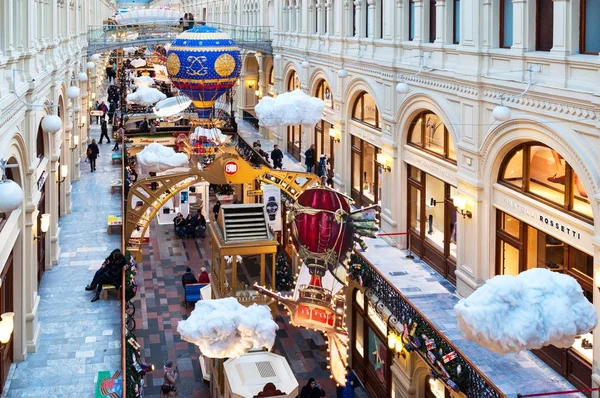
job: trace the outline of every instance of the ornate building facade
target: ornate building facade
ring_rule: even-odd
[[[14,330],[9,349],[3,351],[0,367],[1,382],[3,384],[11,362],[23,360],[29,352],[35,352],[41,328],[38,311],[39,298],[38,291],[42,273],[57,264],[60,255],[58,218],[71,212],[71,188],[79,178],[79,160],[84,157],[88,136],[87,112],[99,83],[95,75],[102,67],[86,68],[86,36],[90,25],[99,25],[114,13],[115,3],[110,0],[5,0],[0,6],[0,19],[2,27],[0,39],[0,157],[16,167],[6,169],[8,177],[21,185],[24,198],[20,207],[9,213],[0,213],[0,313],[14,312]],[[61,129],[55,133],[46,132],[41,128],[43,118],[50,114],[58,115],[62,121]],[[80,89],[78,98],[67,98],[67,88],[76,85]],[[46,233],[41,232],[42,218],[50,217],[49,227]],[[89,75],[86,83],[76,79],[80,72]]]

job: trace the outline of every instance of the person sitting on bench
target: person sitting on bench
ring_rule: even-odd
[[[99,299],[103,284],[107,284],[114,285],[118,290],[121,284],[122,270],[126,263],[124,255],[120,251],[119,249],[115,249],[105,261],[100,269],[96,273],[90,285],[86,286],[85,290],[90,291],[94,290],[97,292],[91,302],[95,302]]]
[[[186,271],[182,276],[182,284],[184,288],[188,284],[194,284],[198,283],[195,276],[194,276],[190,267],[186,267]]]
[[[198,210],[195,219],[195,231],[197,235],[201,238],[205,238],[206,236],[205,231],[206,233],[206,220],[202,213],[201,214],[201,210]]]

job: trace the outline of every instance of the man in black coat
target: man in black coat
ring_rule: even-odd
[[[184,288],[188,284],[193,284],[197,283],[196,277],[194,275],[190,267],[186,267],[186,271],[182,276],[182,284]]]
[[[312,172],[313,167],[315,163],[315,159],[316,153],[314,144],[312,144],[310,148],[305,152],[305,164],[307,168],[307,172]]]
[[[87,157],[90,163],[91,171],[93,173],[96,169],[96,160],[99,154],[99,149],[94,138],[92,141],[90,145],[89,143],[86,153]]]
[[[105,118],[103,117],[101,120],[101,134],[99,142],[101,145],[104,137],[105,137],[108,143],[110,144],[110,139],[108,135],[108,131],[107,122]]]
[[[282,165],[283,155],[282,151],[278,148],[278,145],[274,145],[274,149],[271,153],[271,158],[273,161],[274,165],[274,169],[278,169],[276,168],[282,169]]]

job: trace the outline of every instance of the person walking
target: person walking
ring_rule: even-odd
[[[101,134],[99,142],[101,145],[103,141],[104,136],[106,139],[108,144],[109,143],[110,145],[110,139],[108,135],[108,129],[107,122],[105,118],[102,118],[101,123]]]
[[[213,208],[213,212],[215,220],[216,221],[218,220],[218,216],[221,206],[221,202],[217,200],[217,201]]]
[[[161,387],[160,398],[175,398],[178,396],[177,393],[176,382],[179,375],[178,368],[174,366],[173,361],[167,360],[164,365],[164,378],[163,383]]]
[[[124,135],[125,132],[122,124],[120,124],[118,129],[116,133],[117,135],[117,137],[113,139],[115,140],[115,144],[112,150],[113,152],[119,150],[119,143],[122,142]]]
[[[317,398],[326,396],[325,392],[316,381],[314,378],[310,378],[307,383],[302,389],[300,393],[300,398]]]
[[[198,283],[195,276],[194,276],[190,267],[186,267],[186,271],[182,276],[182,284],[184,288],[188,284],[193,284]]]
[[[307,170],[307,172],[311,173],[313,168],[315,164],[315,159],[316,153],[315,148],[315,144],[312,144],[310,148],[305,152],[305,163]]]
[[[271,153],[271,160],[272,158],[274,164],[273,169],[278,169],[276,168],[282,169],[282,165],[283,155],[282,151],[278,148],[278,145],[274,145],[274,149]]]
[[[203,267],[201,268],[201,272],[198,276],[198,283],[201,283],[206,284],[210,283],[210,278],[208,273],[205,267]]]
[[[96,169],[96,160],[99,154],[99,149],[94,138],[92,141],[88,146],[86,153],[88,159],[90,163],[91,171],[93,173]]]

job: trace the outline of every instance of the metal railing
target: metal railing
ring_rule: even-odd
[[[464,354],[431,322],[374,266],[360,252],[354,252],[355,260],[366,265],[366,272],[361,276],[363,285],[367,290],[369,296],[376,296],[378,302],[373,304],[377,307],[382,303],[391,313],[389,321],[390,325],[403,324],[412,324],[426,325],[428,332],[428,337],[441,342],[448,350],[456,353],[458,362],[463,364],[463,372],[468,378],[461,385],[461,392],[470,398],[499,398],[506,397],[493,382],[492,382],[470,361],[468,357]],[[413,351],[421,356],[426,363],[430,363],[428,358],[423,356],[419,350]]]
[[[153,23],[146,23],[123,25],[114,24],[90,26],[88,30],[87,39],[89,47],[98,52],[105,50],[114,49],[116,44],[122,47],[131,47],[148,44],[158,44],[171,42],[183,31],[183,27],[171,21],[157,21]],[[271,28],[267,26],[243,26],[231,24],[206,22],[207,24],[221,30],[226,33],[241,47],[264,47],[265,52],[270,50],[271,36]]]

